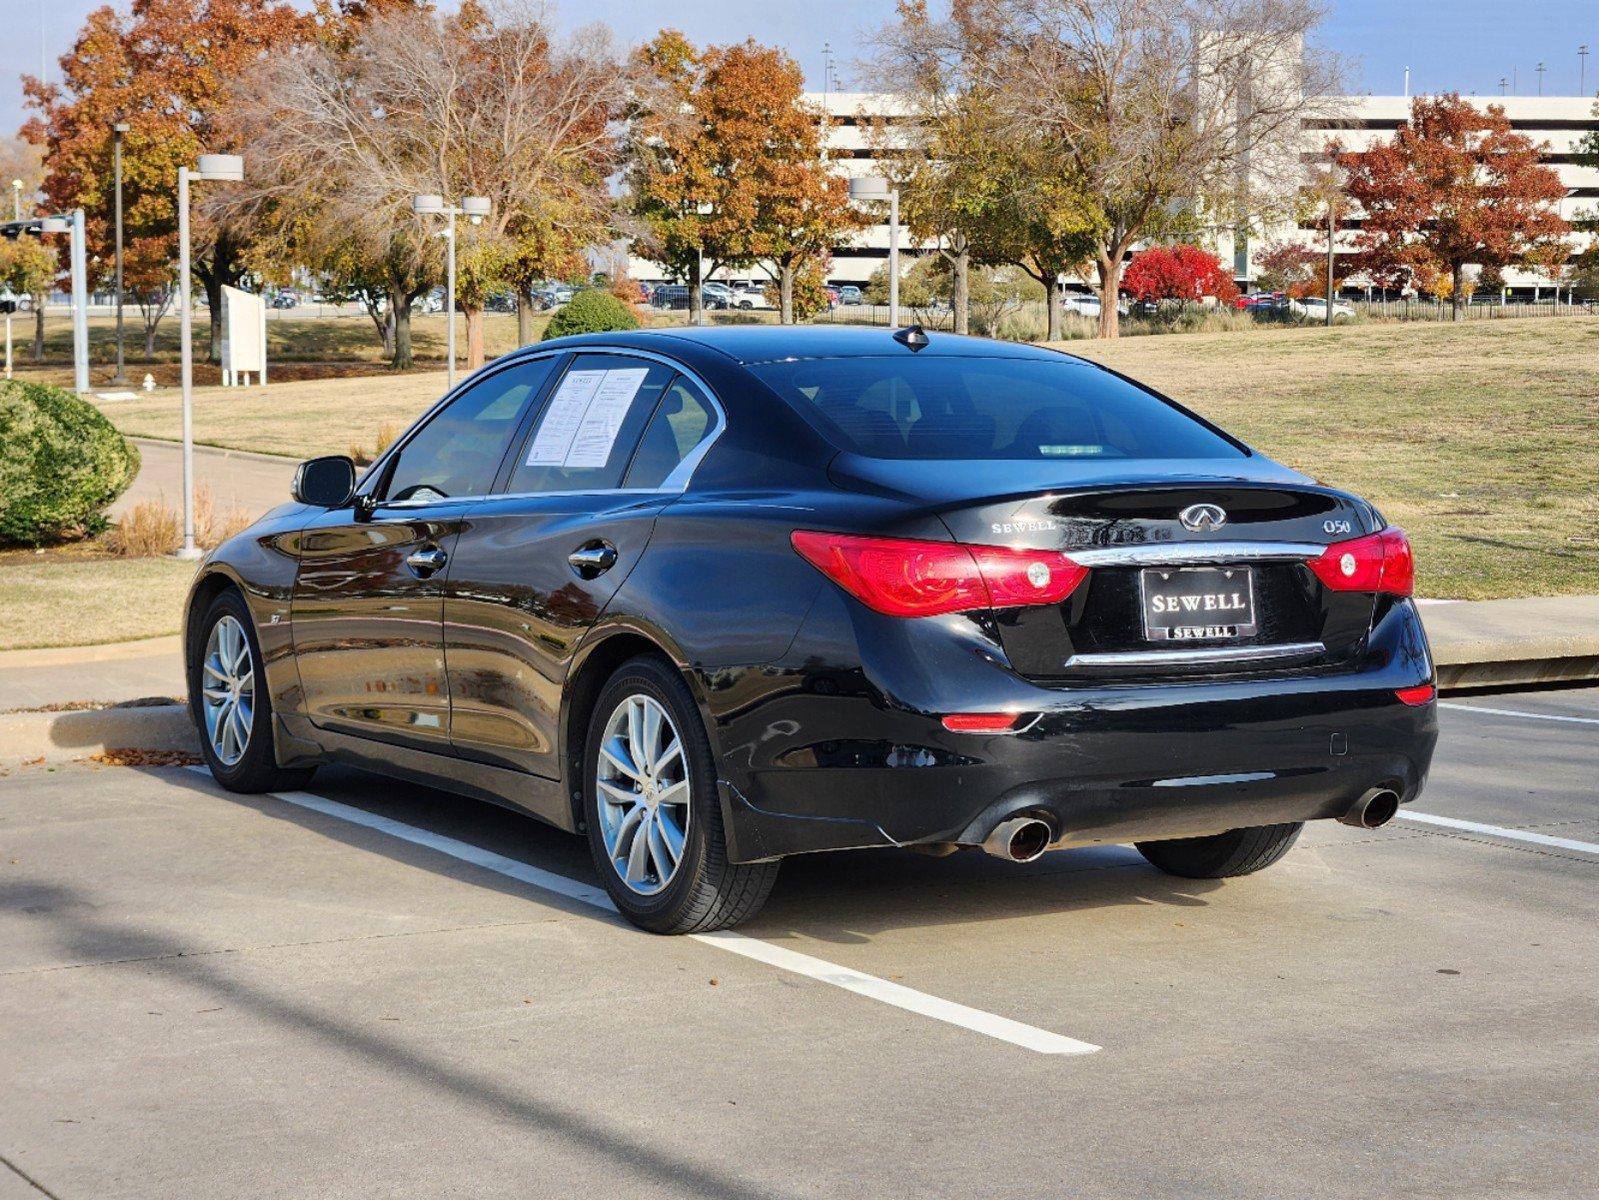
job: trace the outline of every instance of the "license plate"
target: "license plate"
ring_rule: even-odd
[[[1213,641],[1250,637],[1257,633],[1252,573],[1247,567],[1194,567],[1186,568],[1146,568],[1140,573],[1145,638],[1154,641]]]

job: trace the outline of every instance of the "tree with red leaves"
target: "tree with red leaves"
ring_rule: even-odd
[[[1237,288],[1218,257],[1190,243],[1170,246],[1154,246],[1137,253],[1123,274],[1122,288],[1138,299],[1171,299],[1193,302],[1210,295],[1225,303],[1237,297]]]
[[[1566,189],[1555,171],[1539,160],[1546,148],[1513,131],[1501,105],[1480,110],[1457,94],[1415,98],[1410,120],[1400,127],[1392,141],[1337,156],[1348,173],[1347,192],[1360,208],[1363,222],[1357,237],[1359,266],[1378,281],[1406,276],[1449,276],[1453,318],[1460,320],[1465,267],[1473,263],[1489,269],[1530,263],[1571,230],[1557,209]]]

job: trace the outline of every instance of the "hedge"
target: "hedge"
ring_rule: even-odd
[[[66,390],[40,384],[12,381],[0,383],[0,543],[31,545],[95,535],[108,527],[104,511],[129,486],[139,470],[139,454],[94,406]]]
[[[578,334],[637,329],[638,320],[629,306],[611,294],[597,290],[586,290],[578,293],[552,316],[543,335],[544,340]]]

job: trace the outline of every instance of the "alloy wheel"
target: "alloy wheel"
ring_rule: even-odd
[[[691,815],[691,792],[686,754],[678,730],[663,706],[650,696],[635,693],[620,701],[604,727],[598,756],[596,788],[602,839],[608,860],[625,886],[639,895],[654,895],[666,887],[675,875],[684,856]]]
[[[231,767],[238,763],[248,748],[253,724],[254,702],[254,674],[248,639],[241,623],[232,615],[223,615],[213,626],[208,637],[202,668],[203,713],[207,736],[214,754],[223,765]]]

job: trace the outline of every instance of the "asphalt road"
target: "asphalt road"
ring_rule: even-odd
[[[1472,823],[1469,829],[1407,819],[1371,833],[1322,822],[1274,869],[1223,885],[1171,880],[1123,848],[1059,853],[1026,868],[967,853],[944,861],[890,852],[791,860],[764,915],[734,938],[661,939],[634,932],[595,901],[594,877],[580,842],[476,803],[331,770],[287,798],[229,796],[186,769],[26,769],[0,780],[0,1193],[11,1197],[903,1197],[1592,1197],[1599,1172],[1599,689],[1459,699],[1447,705],[1433,780],[1413,813]]]

